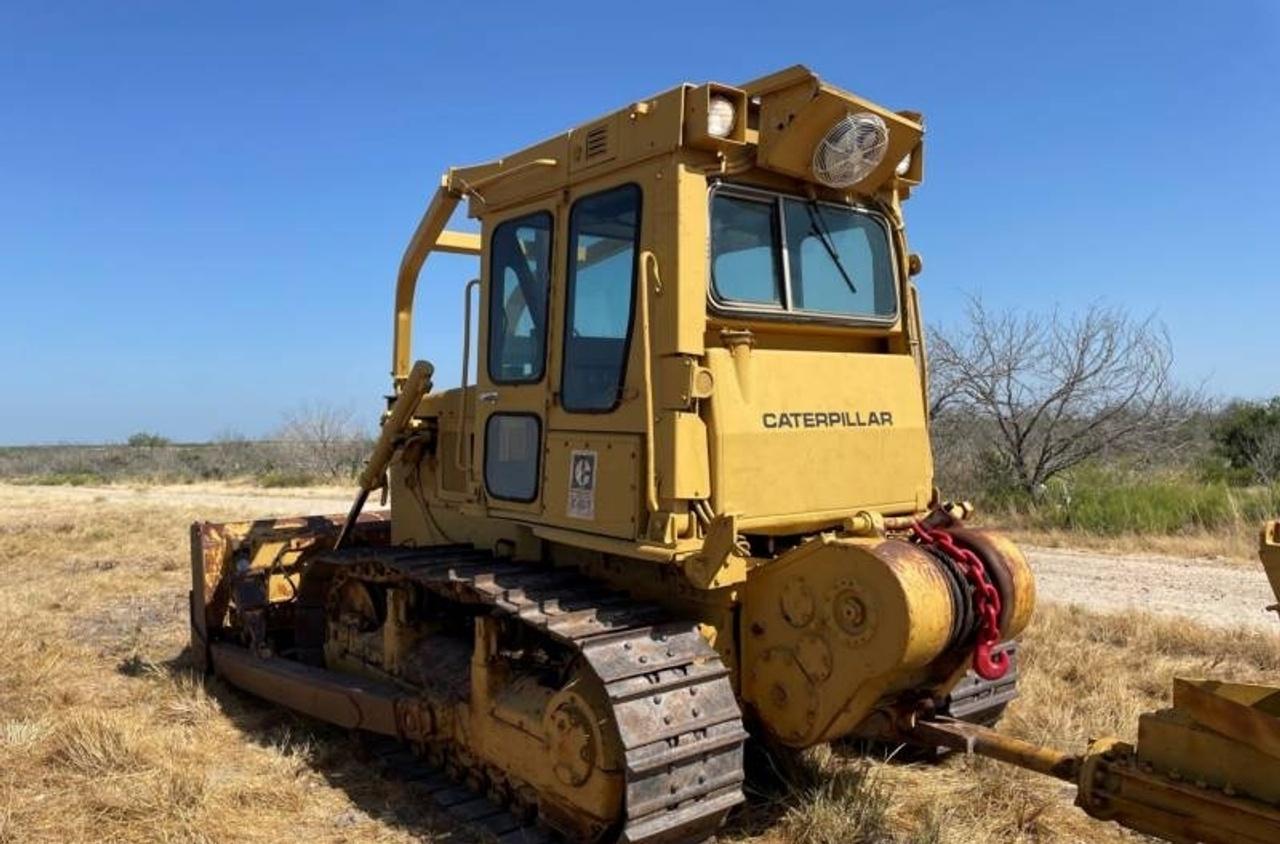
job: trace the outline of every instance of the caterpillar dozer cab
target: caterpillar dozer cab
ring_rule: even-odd
[[[1201,789],[1187,798],[1190,765],[1174,780],[1169,763],[1113,741],[1075,757],[1004,737],[990,727],[1015,691],[1015,639],[1031,618],[1036,592],[1024,555],[1000,533],[967,526],[968,507],[943,501],[932,483],[924,331],[901,207],[923,176],[923,116],[887,110],[795,67],[743,84],[683,84],[491,163],[448,170],[404,253],[395,290],[391,398],[349,514],[193,526],[192,644],[198,665],[255,694],[333,723],[397,738],[505,810],[464,802],[465,813],[512,842],[543,830],[577,841],[683,842],[707,840],[741,799],[747,734],[793,749],[853,737],[977,751],[1077,782],[1087,811],[1179,840],[1260,841],[1280,838],[1274,695],[1187,683],[1156,741],[1246,754],[1257,776]],[[410,351],[418,276],[432,251],[478,256],[477,279],[433,300],[478,323],[475,367],[465,338],[460,387],[433,392],[433,367]],[[480,233],[445,228],[463,201]],[[390,510],[365,512],[366,497],[380,490]]]

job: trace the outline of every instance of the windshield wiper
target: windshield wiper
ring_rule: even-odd
[[[806,205],[811,220],[813,233],[817,236],[852,293],[856,294],[857,290],[852,278],[846,270],[833,243],[824,217],[816,200],[807,200]]]

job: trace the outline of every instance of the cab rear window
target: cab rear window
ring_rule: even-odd
[[[729,309],[822,316],[884,322],[892,321],[897,315],[897,286],[890,235],[882,216],[863,209],[756,191],[722,188],[714,191],[711,202],[711,287],[713,302]]]

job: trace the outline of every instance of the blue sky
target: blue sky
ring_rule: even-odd
[[[1280,392],[1280,367],[1275,364],[1280,241],[1280,108],[1280,5],[1267,2],[888,3],[584,4],[576,11],[546,3],[416,4],[362,3],[10,3],[0,4],[0,443],[117,440],[143,428],[181,439],[271,431],[285,411],[311,400],[352,407],[373,425],[387,384],[392,283],[401,251],[443,168],[493,158],[683,80],[737,82],[801,61],[840,85],[889,106],[925,111],[929,127],[926,184],[908,204],[909,232],[927,267],[920,281],[929,320],[954,320],[971,292],[994,304],[1073,308],[1096,300],[1159,316],[1173,335],[1180,376],[1225,395],[1262,396]],[[416,352],[438,363],[442,385],[457,380],[462,282],[476,273],[473,259],[433,257],[420,286]]]

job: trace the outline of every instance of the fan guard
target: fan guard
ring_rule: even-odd
[[[826,185],[837,188],[845,188],[860,182],[883,161],[888,145],[888,129],[884,120],[878,115],[868,112],[859,112],[847,116],[835,124],[816,146],[813,161],[813,172],[816,179]]]

